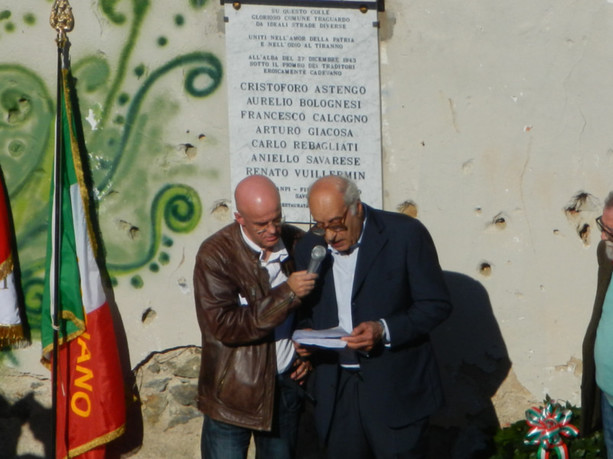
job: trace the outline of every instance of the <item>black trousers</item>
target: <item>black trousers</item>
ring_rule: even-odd
[[[339,382],[332,422],[326,444],[327,448],[327,458],[332,459],[425,459],[427,455],[427,432],[429,424],[427,417],[418,421],[398,428],[389,427],[384,423],[370,418],[363,413],[369,411],[364,409],[369,397],[364,392],[363,382],[360,371],[342,369]]]

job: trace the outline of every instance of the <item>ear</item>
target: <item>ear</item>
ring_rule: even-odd
[[[245,226],[245,222],[243,216],[238,212],[234,212],[234,216],[236,221],[242,226]]]
[[[359,218],[363,218],[364,214],[364,211],[363,206],[360,200],[358,200],[356,204],[356,214]]]

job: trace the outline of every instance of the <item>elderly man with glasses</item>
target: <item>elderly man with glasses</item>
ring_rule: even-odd
[[[209,459],[245,459],[252,435],[255,441],[257,458],[288,459],[295,457],[298,423],[304,392],[295,381],[302,381],[310,367],[310,363],[300,360],[296,354],[291,339],[295,311],[301,303],[301,299],[313,289],[317,275],[304,271],[294,272],[293,249],[303,231],[283,223],[279,193],[274,183],[264,176],[249,176],[239,183],[235,191],[235,222],[218,231],[203,242],[197,254],[194,275],[194,286],[197,317],[202,334],[202,354],[198,388],[198,407],[205,414],[201,439],[202,457]]]
[[[613,190],[605,200],[602,216],[597,218],[596,222],[601,233],[601,240],[597,249],[598,268],[597,287],[592,316],[587,329],[583,344],[583,368],[581,392],[582,396],[581,433],[586,436],[598,429],[602,426],[607,450],[607,458],[613,459],[613,360],[612,356],[613,342],[613,290],[611,286],[613,267]]]
[[[327,246],[328,252],[321,265],[315,288],[304,300],[309,316],[303,326],[319,330],[340,326],[348,332],[342,351],[301,349],[301,353],[311,352],[315,368],[314,376],[315,418],[318,433],[324,444],[329,458],[427,458],[428,417],[441,406],[443,399],[438,371],[428,334],[451,313],[451,304],[433,242],[425,227],[417,220],[406,215],[373,209],[360,201],[359,191],[353,182],[341,176],[327,176],[315,182],[309,190],[308,203],[315,225],[296,247],[296,261],[298,270],[308,266],[311,249],[318,244]]]

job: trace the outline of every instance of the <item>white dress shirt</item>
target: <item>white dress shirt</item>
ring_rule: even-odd
[[[340,252],[329,245],[328,246],[333,258],[333,273],[339,320],[339,326],[349,333],[353,330],[352,305],[352,295],[354,279],[358,256],[360,246],[366,225],[367,216],[365,217],[359,239],[347,252]],[[340,354],[341,366],[348,368],[360,368],[354,351],[344,349]],[[384,319],[380,319],[384,329],[383,337],[384,343],[389,348],[389,331],[386,323]]]
[[[269,256],[268,260],[263,260],[264,252],[260,247],[248,238],[241,225],[241,233],[247,245],[255,251],[260,252],[260,265],[268,270],[269,276],[269,284],[272,289],[281,284],[287,280],[287,276],[283,272],[281,268],[281,264],[289,255],[281,239],[273,248]],[[295,357],[295,351],[291,337],[293,330],[294,313],[292,312],[288,316],[284,322],[275,328],[274,333],[276,349],[277,367],[277,373],[281,374],[289,369]],[[243,305],[247,304],[246,299],[239,295],[239,299]]]

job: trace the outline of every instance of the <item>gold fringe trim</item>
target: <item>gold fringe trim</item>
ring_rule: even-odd
[[[71,88],[69,83],[70,73],[67,69],[63,69],[63,84],[66,114],[70,135],[71,150],[73,162],[82,200],[83,210],[89,236],[91,246],[95,257],[98,257],[98,250],[97,241],[89,213],[90,209],[89,196],[85,180],[78,140],[73,124],[74,116],[72,108]]]
[[[76,317],[72,312],[68,311],[62,311],[62,319],[71,320],[78,329],[65,337],[60,336],[58,340],[58,347],[76,338],[82,334],[86,331],[86,325],[84,321]],[[51,370],[51,363],[48,357],[53,351],[53,342],[42,349],[42,356],[40,362],[44,366],[49,370]]]
[[[9,256],[4,262],[0,263],[0,281],[5,279],[13,270],[13,264],[12,255],[9,255]]]
[[[74,338],[78,336],[86,330],[86,325],[85,321],[79,318],[71,311],[62,311],[62,319],[71,321],[78,329],[78,330],[69,335],[67,340],[69,341]]]
[[[85,444],[75,448],[71,449],[68,454],[64,459],[76,457],[90,450],[108,443],[120,437],[125,431],[125,423],[119,427],[119,428],[112,432],[108,433],[93,440]]]
[[[0,325],[0,348],[8,347],[21,348],[26,347],[31,343],[25,338],[22,325],[20,324],[15,325]]]

